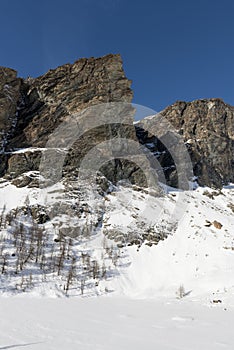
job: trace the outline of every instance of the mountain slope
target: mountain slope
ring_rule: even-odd
[[[8,295],[27,293],[31,295],[64,296],[124,295],[143,298],[157,297],[161,294],[174,298],[179,290],[179,296],[214,302],[219,297],[232,303],[234,281],[232,275],[234,258],[233,215],[233,108],[218,99],[202,100],[190,102],[177,102],[157,115],[148,117],[134,125],[134,109],[131,103],[132,93],[129,80],[124,76],[120,55],[108,55],[101,58],[81,59],[74,63],[59,67],[36,79],[19,79],[13,70],[1,67],[0,88],[1,163],[0,194],[0,268],[1,294]]]
[[[47,197],[39,193],[45,189],[17,188],[7,182],[2,182],[0,190],[2,208],[6,202],[8,204],[2,217],[1,250],[1,291],[4,295],[28,292],[38,295],[100,295],[114,292],[118,295],[146,298],[153,298],[161,295],[175,297],[181,285],[185,287],[185,293],[189,292],[189,297],[204,300],[212,300],[216,298],[228,299],[232,302],[234,283],[233,274],[234,254],[233,185],[220,191],[213,191],[208,188],[200,188],[187,192],[170,189],[166,196],[156,197],[145,190],[135,190],[128,186],[115,187],[109,194],[82,201],[80,195],[80,207],[84,207],[80,214],[76,211],[77,194],[73,186],[68,192],[64,192],[64,184],[53,186],[47,192]],[[59,201],[63,212],[56,212],[52,219],[48,215]],[[14,191],[14,203],[5,199]],[[72,273],[70,281],[68,273]],[[69,213],[63,208],[69,208]],[[79,227],[83,229],[79,234]]]

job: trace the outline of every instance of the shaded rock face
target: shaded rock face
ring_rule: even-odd
[[[230,182],[234,182],[234,107],[226,104],[220,99],[204,99],[187,103],[179,101],[163,110],[160,115],[168,120],[183,138],[185,142],[192,161],[194,174],[197,178],[199,184],[209,186],[219,187]],[[154,152],[158,152],[159,161],[164,168],[166,164],[167,172],[166,177],[170,184],[175,185],[175,172],[173,160],[168,152],[158,143],[159,141],[143,130],[147,128],[147,123],[154,123],[154,117],[149,121],[142,120],[136,129],[138,138],[141,143],[148,144],[151,142],[151,148],[154,147]]]
[[[4,147],[4,141],[7,135],[12,129],[13,119],[16,118],[17,109],[18,107],[21,95],[22,80],[17,78],[17,72],[13,70],[8,68],[0,67],[0,131],[1,129],[0,138],[0,143],[1,147]]]
[[[0,67],[0,174],[4,173],[7,161],[7,157],[3,154],[7,146],[7,141],[12,135],[15,129],[18,111],[22,105],[23,83],[22,79],[18,79],[16,71],[8,68]]]
[[[148,131],[148,124],[145,119],[135,125],[136,134],[139,141],[142,145],[149,149],[149,150],[158,161],[162,170],[162,176],[165,178],[160,181],[172,187],[179,187],[178,181],[178,177],[175,163],[173,158],[163,142],[157,137]],[[150,120],[150,124],[154,121]],[[160,178],[160,174],[159,175]]]

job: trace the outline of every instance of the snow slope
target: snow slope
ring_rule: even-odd
[[[229,295],[233,296],[234,288],[234,220],[233,211],[227,206],[233,201],[233,185],[228,188],[224,188],[220,194],[213,197],[214,199],[208,198],[204,193],[213,191],[209,189],[199,188],[195,191],[182,193],[172,192],[167,196],[175,201],[177,196],[183,195],[183,201],[186,205],[183,215],[177,210],[179,223],[177,229],[166,239],[151,247],[144,244],[139,248],[135,246],[127,248],[129,267],[121,271],[119,277],[113,281],[113,288],[117,293],[139,298],[156,298],[160,295],[172,297],[182,284],[189,298],[211,300],[222,295],[222,299],[229,299]],[[118,223],[118,208],[110,218],[112,225]],[[129,204],[120,215],[125,214],[127,218],[131,217],[131,207]],[[217,229],[214,225],[207,227],[208,222],[214,222],[215,220],[223,225],[221,229]],[[171,207],[171,200],[163,204],[167,209]],[[177,221],[176,212],[174,212],[171,219]],[[162,217],[165,223],[166,217],[165,211]],[[120,202],[115,197],[114,201]]]
[[[80,289],[82,272],[85,268],[81,263],[84,254],[89,254],[89,261],[96,261],[100,267],[100,273],[97,278],[87,281],[84,295],[88,296],[95,295],[112,294],[138,298],[158,298],[158,296],[175,297],[181,287],[188,298],[208,302],[218,299],[226,300],[230,305],[234,303],[233,293],[234,289],[234,225],[233,212],[230,206],[233,200],[234,185],[230,185],[219,192],[206,188],[198,188],[193,191],[182,192],[167,188],[167,194],[163,197],[159,197],[148,191],[138,191],[126,186],[120,186],[104,197],[99,197],[96,202],[100,204],[99,209],[95,209],[93,202],[89,203],[92,208],[91,217],[97,217],[97,211],[102,207],[103,213],[102,223],[91,237],[84,237],[72,240],[71,254],[76,257],[77,280],[68,295],[81,295]],[[69,270],[71,258],[64,263],[64,276],[60,276],[48,270],[41,272],[39,267],[28,263],[25,269],[25,277],[21,274],[15,275],[13,267],[10,275],[1,274],[1,294],[14,294],[14,286],[22,284],[22,279],[34,279],[34,288],[27,288],[23,290],[34,295],[64,295],[63,291]],[[6,211],[24,204],[27,199],[32,204],[38,203],[45,204],[39,188],[17,188],[12,184],[5,182],[0,185],[1,208],[6,204]],[[146,240],[143,244],[130,246],[119,245],[118,237],[124,241],[131,233],[140,238],[144,231],[150,228],[157,232],[162,232],[166,236],[157,245],[151,244]],[[63,192],[64,185],[60,183],[52,187],[48,192],[46,198],[47,205],[57,201],[66,201],[70,205],[75,204],[73,196],[68,200]],[[51,249],[56,231],[54,227],[50,221],[45,225],[48,235],[47,239],[48,245],[46,256],[51,255]],[[7,253],[14,252],[10,238],[11,230],[4,233],[9,240],[4,244],[4,248]],[[63,226],[76,224],[74,218],[64,215],[59,218],[63,221]],[[54,255],[58,260],[61,249],[61,245],[55,245]],[[117,239],[113,240],[106,238],[111,232],[118,233]],[[221,229],[216,228],[212,223],[216,221],[222,224]],[[15,258],[11,258],[12,267]]]

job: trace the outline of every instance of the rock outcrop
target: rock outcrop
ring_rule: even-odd
[[[25,80],[17,79],[15,71],[3,68],[0,81],[1,101],[0,129],[3,130],[2,145],[1,175],[7,174],[12,177],[16,177],[27,171],[38,170],[41,157],[41,150],[45,147],[49,137],[58,126],[70,116],[77,114],[91,106],[97,105],[101,103],[113,103],[117,102],[130,103],[132,98],[131,81],[126,78],[122,66],[121,56],[111,54],[100,58],[81,59],[73,64],[67,64],[50,71],[44,75],[35,79],[29,78]],[[112,126],[108,125],[92,129],[92,120],[90,124],[90,129],[75,142],[65,160],[65,166],[71,168],[78,167],[82,157],[98,143],[118,136],[136,139],[135,131],[133,125],[133,111],[128,111],[130,123],[124,127],[117,124]],[[123,167],[120,160],[112,160],[106,168],[112,181],[116,175],[115,168],[122,169],[120,176],[129,176],[129,165]],[[27,149],[23,152],[14,152],[19,149]]]
[[[65,173],[79,168],[81,161],[86,154],[102,142],[112,139],[124,138],[145,145],[161,166],[167,183],[173,186],[178,186],[178,170],[176,166],[174,157],[167,148],[163,141],[163,137],[159,139],[147,131],[155,124],[158,117],[146,118],[133,126],[133,109],[130,104],[132,99],[131,81],[126,78],[122,66],[122,61],[120,55],[109,55],[99,58],[80,59],[73,64],[66,64],[48,72],[44,75],[35,79],[31,78],[25,79],[17,78],[17,72],[11,69],[0,67],[0,176],[6,175],[11,178],[16,178],[28,171],[38,170],[43,152],[49,138],[56,128],[72,116],[82,113],[90,107],[106,103],[113,103],[118,102],[129,103],[129,107],[123,106],[122,114],[123,120],[117,118],[115,122],[98,126],[92,125],[92,113],[86,115],[91,121],[88,129],[72,144],[64,160]],[[219,187],[229,182],[234,182],[234,107],[226,104],[221,99],[204,99],[187,103],[179,101],[168,107],[160,113],[160,117],[170,122],[184,141],[191,157],[194,173],[199,184],[203,185]],[[139,165],[120,157],[113,152],[113,158],[101,166],[102,173],[112,182],[116,182],[121,179],[127,179],[138,185],[145,185],[144,169],[140,169]],[[104,150],[97,154],[97,158],[102,157]],[[127,115],[127,124],[123,121]],[[176,136],[173,142],[177,143]]]
[[[7,158],[4,153],[6,151],[7,143],[9,139],[13,134],[17,123],[18,111],[22,104],[23,84],[22,79],[17,78],[17,72],[9,68],[0,67],[0,174],[4,173],[7,163]]]
[[[9,143],[9,147],[15,147],[19,148],[32,146],[37,147],[44,147],[48,137],[59,124],[65,119],[67,115],[76,113],[90,106],[103,102],[131,102],[132,96],[132,92],[130,88],[131,82],[125,76],[122,66],[122,61],[120,55],[108,55],[101,58],[97,58],[81,59],[73,64],[67,64],[50,71],[41,77],[34,79],[28,79],[26,83],[28,88],[25,97],[25,107],[19,114],[17,124],[17,130],[14,136]]]
[[[1,129],[0,136],[0,145],[1,149],[5,147],[5,142],[8,135],[12,132],[12,128],[15,124],[17,116],[17,112],[20,102],[21,94],[22,80],[17,77],[17,72],[14,70],[8,68],[0,67],[0,131]]]
[[[160,117],[166,118],[183,138],[187,147],[192,161],[194,174],[197,178],[198,183],[201,185],[219,187],[230,182],[234,182],[234,107],[224,103],[222,99],[204,99],[192,101],[190,103],[179,101],[168,107],[160,113]],[[146,119],[136,125],[137,134],[140,141],[148,147],[149,143],[154,148],[154,152],[158,153],[159,160],[163,167],[167,169],[167,178],[170,184],[175,185],[175,172],[173,160],[170,155],[162,145],[151,135],[144,131],[149,129],[149,124],[153,125],[158,117],[157,114],[154,118]]]

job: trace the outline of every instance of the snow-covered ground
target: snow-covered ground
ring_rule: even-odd
[[[117,350],[142,349],[153,350],[157,349],[164,350],[195,350],[199,349],[216,350],[232,350],[234,345],[234,335],[232,327],[234,313],[234,309],[229,307],[225,310],[223,306],[217,305],[205,306],[200,303],[192,302],[184,299],[180,300],[163,299],[149,300],[135,300],[124,298],[107,297],[87,298],[79,299],[75,298],[49,299],[43,299],[19,297],[7,298],[1,297],[0,302],[0,349],[57,350],[67,349],[72,350]]]
[[[217,192],[208,188],[198,188],[193,191],[183,192],[169,189],[164,197],[159,197],[147,190],[139,191],[126,186],[121,186],[105,196],[97,198],[97,208],[104,210],[101,214],[102,222],[92,235],[70,240],[65,246],[66,252],[61,273],[47,264],[57,263],[60,258],[63,245],[53,243],[55,232],[53,224],[49,221],[44,224],[47,234],[43,254],[39,255],[37,265],[32,258],[37,246],[29,241],[28,247],[34,247],[32,255],[23,265],[23,270],[18,269],[15,274],[15,267],[18,263],[15,245],[15,231],[3,225],[1,236],[1,264],[8,255],[7,263],[0,275],[1,286],[0,307],[0,349],[18,348],[51,350],[70,349],[91,349],[104,350],[127,349],[196,350],[203,347],[208,350],[225,349],[233,349],[234,341],[232,322],[234,315],[234,227],[233,202],[234,186],[230,185]],[[49,189],[45,197],[40,188],[18,188],[6,181],[1,181],[0,186],[0,202],[1,212],[6,204],[5,213],[26,203],[46,205],[50,205],[57,201],[64,202],[68,207],[76,204],[75,196],[70,193],[68,198],[63,184],[55,185]],[[155,233],[162,231],[166,238],[155,245],[146,239],[144,243],[120,247],[118,237],[122,239],[135,232],[140,240],[145,229]],[[94,204],[86,202],[90,211],[82,213],[82,223],[91,216],[96,219],[101,215],[97,213]],[[64,291],[74,255],[76,265],[71,287],[68,293]],[[62,215],[62,226],[75,224],[74,218]],[[118,233],[116,241],[107,239],[113,233]],[[85,289],[81,291],[82,279],[86,273]],[[100,271],[96,271],[96,262]],[[51,220],[56,222],[56,217]]]

